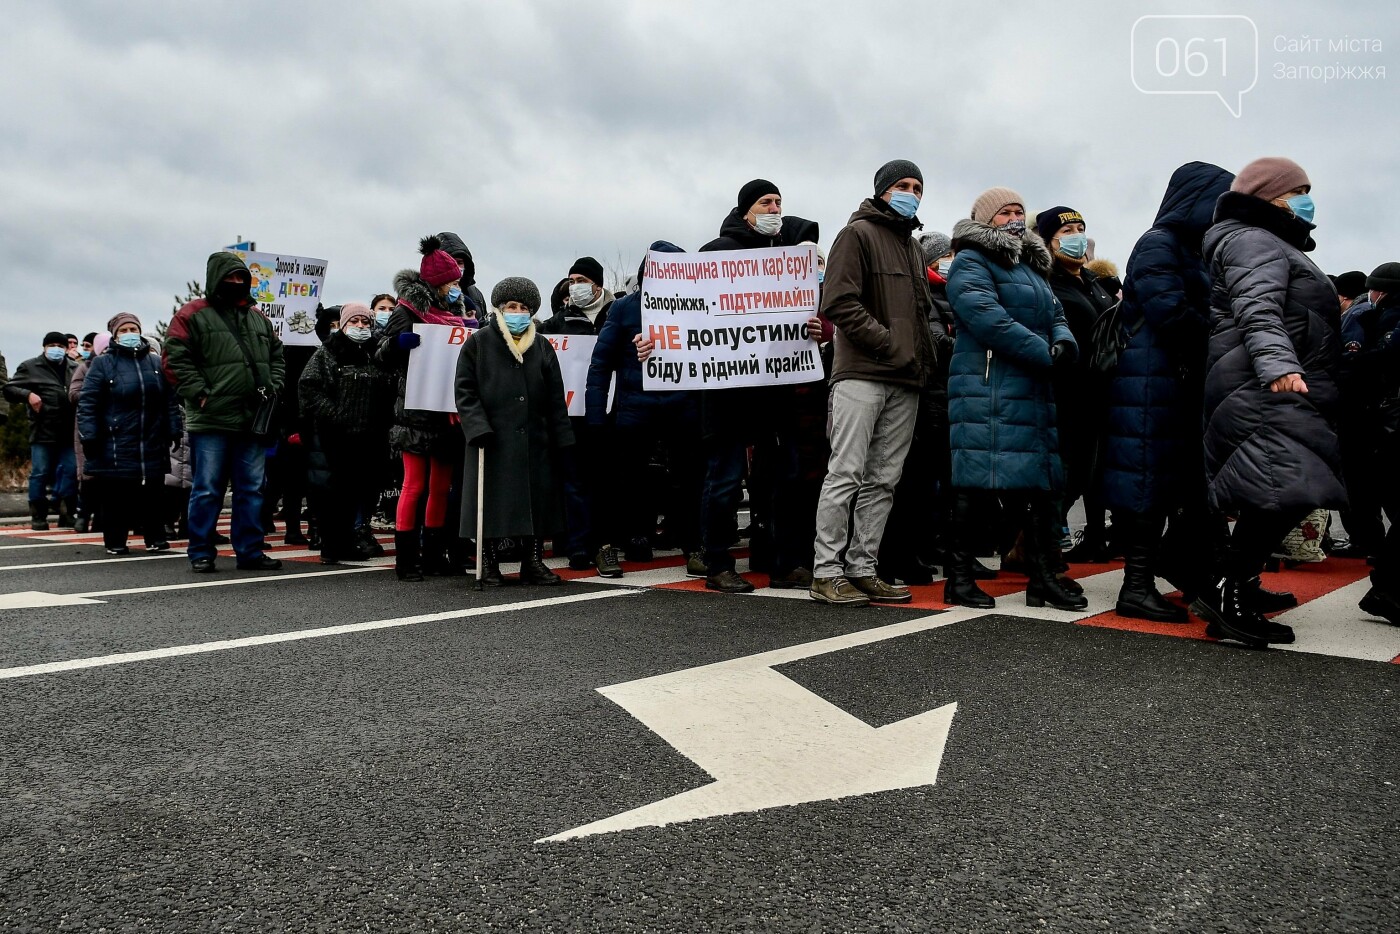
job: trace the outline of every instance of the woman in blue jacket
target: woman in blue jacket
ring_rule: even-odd
[[[1085,598],[1066,589],[1056,576],[1059,520],[1055,496],[1064,486],[1050,373],[1057,362],[1073,362],[1078,348],[1048,281],[1052,258],[1040,237],[1026,228],[1024,199],[1010,188],[991,188],[976,199],[971,218],[958,221],[953,230],[953,247],[957,252],[948,277],[948,293],[957,327],[948,385],[953,488],[952,539],[944,602],[982,608],[994,607],[994,600],[975,584],[970,543],[975,533],[973,515],[974,491],[995,491],[1009,506],[1013,525],[1025,516],[1028,575],[1027,605],[1077,610],[1087,607]]]
[[[107,323],[113,339],[107,351],[93,359],[79,395],[77,415],[79,435],[86,459],[87,472],[100,486],[100,524],[108,554],[128,555],[128,532],[136,527],[141,531],[147,552],[168,551],[169,543],[163,539],[162,498],[172,442],[179,443],[183,424],[174,393],[166,380],[159,356],[142,335],[139,319],[131,313],[119,313]]]

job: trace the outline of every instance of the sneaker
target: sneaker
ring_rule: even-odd
[[[832,605],[859,606],[869,606],[871,598],[855,587],[843,576],[826,578],[814,578],[809,591],[811,598],[820,602]]]
[[[374,517],[370,520],[370,526],[374,531],[385,532],[396,532],[395,521],[387,517],[382,513],[376,513]]]
[[[570,555],[568,567],[572,570],[581,571],[585,571],[590,569],[594,566],[592,558],[585,552],[575,552]]]
[[[171,547],[169,542],[164,540],[145,543],[145,551],[152,553],[156,553],[168,551]]]
[[[623,576],[623,571],[618,561],[617,549],[608,543],[599,548],[595,559],[599,576],[607,578],[619,578]]]
[[[849,578],[849,584],[854,588],[868,597],[870,602],[879,603],[906,603],[912,600],[912,593],[906,588],[888,584],[876,576]]]
[[[108,555],[119,556],[130,555],[130,548],[126,546],[122,546],[118,547],[111,547],[104,549]]]
[[[703,551],[691,551],[687,556],[686,567],[686,575],[690,578],[706,578],[710,575]]]
[[[634,538],[627,542],[624,551],[625,558],[630,562],[643,563],[654,560],[653,550],[648,540],[644,538]]]
[[[732,570],[726,570],[719,573],[706,577],[705,589],[726,593],[752,593],[756,587]]]
[[[813,583],[813,575],[808,569],[798,567],[782,575],[770,575],[769,586],[775,589],[810,589]]]

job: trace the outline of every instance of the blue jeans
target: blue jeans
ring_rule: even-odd
[[[28,497],[30,501],[45,501],[48,489],[52,489],[54,503],[76,495],[76,452],[73,443],[31,443],[31,468],[28,484]]]
[[[217,553],[214,538],[224,495],[231,479],[233,488],[231,534],[232,543],[239,563],[254,560],[263,555],[264,544],[261,518],[265,464],[265,446],[248,435],[223,432],[191,432],[189,437],[193,476],[188,512],[189,545],[187,551],[190,560],[215,557]]]

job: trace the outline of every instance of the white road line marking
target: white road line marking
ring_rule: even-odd
[[[289,574],[266,573],[260,576],[242,578],[207,580],[185,583],[89,592],[72,595],[80,597],[104,597],[131,594],[156,592],[271,582],[369,572],[388,569],[386,566],[352,567],[341,568],[332,566],[329,570]]]
[[[1349,585],[1339,588],[1275,617],[1276,621],[1294,627],[1297,641],[1291,645],[1280,645],[1272,647],[1285,651],[1319,654],[1381,662],[1388,662],[1400,655],[1400,628],[1368,616],[1357,606],[1358,602],[1371,586],[1369,579],[1364,578]]]
[[[146,555],[134,552],[130,555],[119,557],[97,558],[62,562],[37,563],[20,565],[0,565],[0,572],[35,569],[56,568],[155,560],[179,557],[185,557],[185,552],[172,551]]]
[[[525,601],[517,603],[475,607],[390,619],[186,645],[1,669],[0,680],[4,680],[154,660],[362,632],[539,608],[629,595],[640,591],[611,590]]]
[[[33,591],[0,594],[0,610],[39,608],[43,607],[99,604],[103,601],[87,599],[75,595],[55,594]]]
[[[0,551],[26,549],[61,547],[90,546],[100,547],[104,543],[100,537],[93,539],[55,541],[39,540],[24,544],[0,545]]]

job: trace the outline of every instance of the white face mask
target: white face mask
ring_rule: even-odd
[[[352,326],[348,326],[342,330],[346,337],[356,342],[363,342],[369,339],[372,333],[372,329],[368,327]]]
[[[782,223],[782,214],[764,213],[755,215],[753,225],[754,229],[763,236],[772,237],[777,235],[781,229]]]
[[[569,301],[575,307],[586,307],[594,301],[594,286],[588,282],[571,284],[569,288]]]

